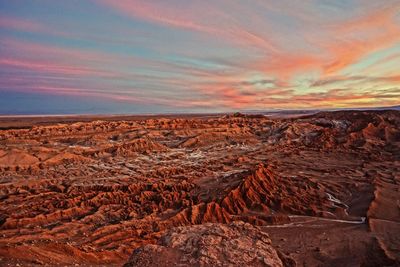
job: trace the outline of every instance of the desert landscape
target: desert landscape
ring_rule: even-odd
[[[50,266],[173,267],[400,267],[400,0],[251,0],[152,0],[0,1],[0,267]]]
[[[9,266],[289,266],[399,266],[400,260],[400,110],[340,111],[291,116],[275,116],[243,114],[144,116],[134,116],[82,119],[78,118],[27,119],[1,118],[0,136],[0,266]]]

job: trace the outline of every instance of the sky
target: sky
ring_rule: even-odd
[[[400,104],[400,0],[142,0],[0,0],[0,114],[41,114],[126,113],[225,112],[246,110],[348,108],[393,106]]]

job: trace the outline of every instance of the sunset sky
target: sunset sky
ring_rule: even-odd
[[[197,0],[29,0],[0,0],[0,114],[116,113],[207,112],[220,112],[242,110],[333,108],[390,106],[400,104],[400,0]]]

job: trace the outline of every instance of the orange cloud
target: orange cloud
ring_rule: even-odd
[[[178,6],[162,1],[118,0],[97,0],[102,4],[136,20],[140,20],[163,26],[162,30],[180,32],[173,37],[182,38],[184,47],[169,46],[168,40],[157,40],[165,34],[158,35],[158,28],[138,41],[127,38],[127,43],[122,42],[115,46],[98,45],[97,50],[60,47],[18,41],[2,38],[0,42],[2,53],[0,64],[6,70],[22,70],[21,74],[38,72],[35,78],[48,76],[55,78],[76,78],[75,87],[64,84],[38,82],[36,90],[55,90],[64,94],[78,93],[124,101],[145,101],[180,107],[262,108],[268,106],[275,107],[335,105],[346,105],[355,101],[365,102],[390,103],[396,100],[396,94],[358,93],[356,89],[323,91],[321,87],[345,81],[352,81],[362,84],[375,83],[396,84],[400,80],[396,73],[384,74],[380,77],[365,74],[348,77],[340,72],[346,68],[360,61],[370,54],[398,43],[400,39],[400,29],[394,18],[399,10],[399,5],[376,10],[340,23],[340,15],[331,20],[323,18],[314,4],[307,0],[303,8],[291,8],[292,3],[270,3],[255,0],[253,5],[229,0],[216,3],[200,1],[180,1]],[[0,27],[26,31],[37,32],[66,37],[39,24],[7,17],[1,17]],[[300,95],[296,89],[298,74],[318,75],[312,89],[321,92]],[[130,51],[141,50],[143,44],[148,45],[144,56],[131,56]],[[273,81],[267,86],[247,77],[260,77],[265,81]],[[101,85],[98,91],[85,89],[86,84]],[[185,43],[186,39],[190,45],[197,40],[202,42],[193,48]],[[13,75],[13,82],[23,78]],[[119,50],[120,45],[124,45],[126,49]],[[88,32],[86,38],[94,33]],[[216,62],[222,58],[222,64]],[[63,44],[68,47],[69,42]]]
[[[333,28],[332,34],[335,38],[330,44],[324,45],[332,59],[330,63],[325,65],[323,68],[325,75],[335,73],[357,62],[364,57],[369,54],[390,46],[400,41],[400,27],[396,23],[394,19],[399,10],[399,5],[381,10],[377,10],[364,16],[335,25]],[[361,34],[362,38],[359,37]]]
[[[268,21],[261,19],[256,13],[252,19],[258,23],[258,28],[251,28],[227,15],[228,10],[234,8],[235,13],[241,10],[234,3],[228,5],[230,9],[223,12],[216,6],[205,3],[184,3],[178,9],[170,7],[162,2],[157,4],[147,1],[136,1],[122,0],[118,1],[108,0],[101,0],[100,2],[128,16],[171,27],[204,33],[215,37],[224,39],[228,44],[242,45],[248,48],[254,47],[260,50],[259,58],[243,66],[255,71],[260,71],[270,75],[274,75],[283,80],[287,80],[296,74],[311,71],[320,70],[325,76],[336,73],[357,62],[368,54],[389,46],[400,40],[400,31],[393,19],[399,9],[399,5],[393,6],[389,8],[379,9],[351,20],[337,23],[330,26],[320,26],[321,30],[327,32],[330,38],[324,41],[325,37],[317,36],[319,38],[310,41],[320,50],[320,54],[301,51],[291,52],[274,42],[274,34],[279,36],[279,32],[271,32],[267,38]],[[295,14],[286,7],[285,12],[300,20],[310,22],[309,16],[302,14]],[[260,7],[281,13],[280,5],[269,5],[259,2]],[[307,9],[301,8],[300,12],[306,12]],[[248,15],[248,10],[244,9],[243,13]],[[357,34],[362,34],[363,38],[359,39]],[[378,34],[374,31],[379,30]]]

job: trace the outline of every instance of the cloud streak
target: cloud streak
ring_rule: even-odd
[[[347,3],[324,3],[317,1],[230,1],[226,0],[210,1],[196,1],[93,0],[75,5],[59,2],[44,3],[40,8],[34,3],[30,3],[25,7],[33,11],[27,15],[14,3],[5,3],[0,20],[0,65],[1,89],[74,95],[136,103],[197,110],[217,110],[285,108],[301,108],[395,104],[400,102],[397,88],[400,82],[400,72],[394,63],[400,53],[400,4],[396,1],[384,2],[351,0]],[[361,7],[352,10],[352,5]]]

